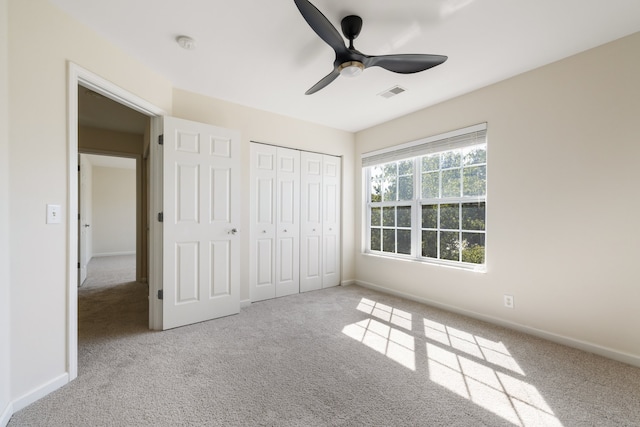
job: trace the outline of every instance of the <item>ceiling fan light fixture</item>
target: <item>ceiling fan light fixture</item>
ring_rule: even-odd
[[[349,61],[341,64],[338,68],[340,75],[344,77],[355,77],[361,74],[364,69],[364,64],[358,61]]]

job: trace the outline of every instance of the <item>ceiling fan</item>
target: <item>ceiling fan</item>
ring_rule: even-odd
[[[447,60],[447,56],[426,54],[403,54],[372,56],[363,54],[354,48],[353,41],[360,33],[362,26],[362,20],[359,16],[353,15],[346,16],[341,22],[341,28],[344,35],[349,41],[349,47],[346,46],[342,37],[326,17],[312,4],[307,0],[294,0],[303,17],[320,38],[328,44],[335,52],[334,70],[305,92],[306,96],[312,94],[322,89],[331,83],[339,76],[355,76],[360,74],[365,68],[377,66],[396,73],[408,74],[423,71],[441,64]]]

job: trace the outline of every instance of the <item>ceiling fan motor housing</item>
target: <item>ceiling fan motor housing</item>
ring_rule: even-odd
[[[353,40],[358,37],[362,28],[363,21],[362,21],[361,17],[354,15],[349,15],[342,19],[341,24],[341,28],[344,36],[349,40],[351,44],[350,48],[353,48],[352,43]]]

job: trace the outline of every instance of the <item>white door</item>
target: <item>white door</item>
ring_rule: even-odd
[[[250,241],[251,260],[250,271],[250,292],[252,301],[259,301],[272,298],[276,296],[275,283],[276,250],[275,246],[276,230],[276,212],[275,197],[276,189],[277,147],[267,145],[252,143],[250,148],[251,168],[250,211],[251,234]]]
[[[79,172],[78,170],[79,196],[79,212],[78,225],[79,239],[78,244],[79,258],[79,269],[78,286],[81,286],[87,278],[87,267],[89,260],[90,223],[89,208],[91,201],[91,181],[90,164],[84,156],[80,154],[78,158]]]
[[[300,292],[322,289],[322,243],[323,227],[322,206],[323,188],[322,184],[323,162],[323,155],[309,152],[301,152],[301,234],[300,257]]]
[[[341,159],[338,157],[323,155],[323,193],[322,208],[323,226],[322,287],[325,288],[340,285],[340,256],[341,258],[340,232],[341,224],[340,219],[341,201]]]
[[[276,199],[277,203],[276,210],[276,297],[284,296],[299,293],[299,246],[300,226],[299,222],[300,200],[300,151],[277,147],[277,167],[276,176],[277,186]]]
[[[238,313],[240,309],[239,288],[240,258],[240,239],[237,233],[240,219],[240,138],[237,132],[166,116],[164,120],[163,159],[163,274],[163,330]]]

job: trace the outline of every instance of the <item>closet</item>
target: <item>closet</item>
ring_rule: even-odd
[[[250,287],[251,301],[258,301],[338,285],[340,280],[340,212],[341,158],[337,157],[252,142],[250,150],[251,166],[250,207]]]

